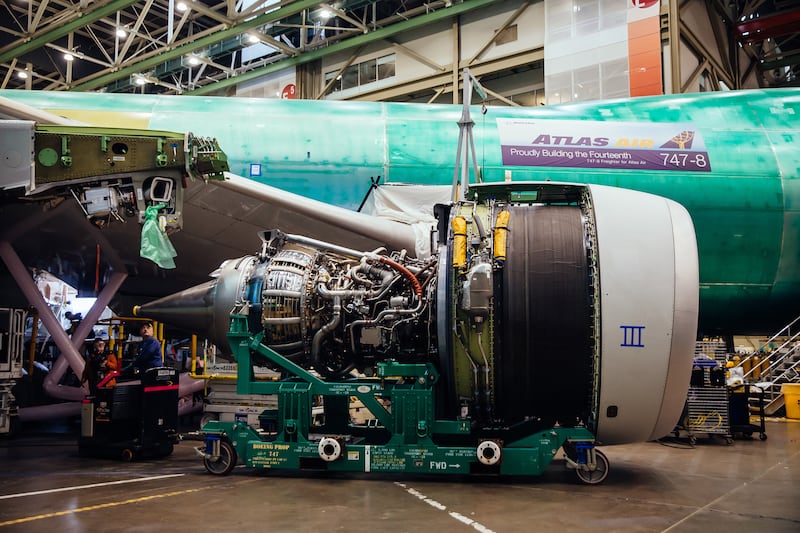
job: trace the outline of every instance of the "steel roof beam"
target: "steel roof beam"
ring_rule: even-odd
[[[44,32],[27,42],[21,39],[3,48],[0,52],[0,65],[14,58],[18,58],[27,53],[37,49],[78,29],[94,22],[110,14],[135,4],[138,0],[114,0],[104,5],[88,11],[82,15],[58,27]]]
[[[746,44],[751,44],[771,38],[797,33],[800,31],[800,9],[795,10],[786,11],[752,19],[740,24],[735,27],[735,31],[739,41]]]
[[[122,68],[117,71],[106,74],[75,86],[72,90],[79,91],[90,91],[148,69],[167,61],[206,47],[256,27],[272,23],[300,12],[308,8],[319,4],[319,0],[297,0],[277,9],[249,20],[240,22],[229,29],[216,32],[175,48],[159,50],[156,54]]]
[[[494,3],[498,0],[464,0],[463,2],[381,28],[377,30],[341,41],[326,47],[306,52],[296,57],[276,62],[262,68],[252,70],[240,75],[213,83],[184,93],[188,95],[204,95],[287,68],[311,62],[331,54],[344,51],[387,38],[402,32],[450,18]]]

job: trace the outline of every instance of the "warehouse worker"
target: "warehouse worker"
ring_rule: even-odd
[[[149,369],[163,366],[162,362],[161,345],[159,341],[153,335],[153,323],[149,321],[142,323],[140,328],[140,332],[142,339],[137,351],[137,355],[133,363],[134,367],[138,369],[139,373],[142,374]]]
[[[118,364],[116,356],[112,353],[107,351],[105,342],[102,338],[98,338],[94,341],[92,350],[87,359],[83,374],[82,382],[88,382],[90,394],[95,396],[98,387],[109,374],[118,370]],[[116,382],[113,378],[102,385],[108,387],[114,386]]]

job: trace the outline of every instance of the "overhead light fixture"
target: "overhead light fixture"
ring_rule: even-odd
[[[28,74],[26,71],[20,70],[19,72],[18,70],[17,76],[22,79],[26,79],[28,78]]]
[[[247,39],[249,43],[254,44],[260,42],[260,40],[258,36],[252,34],[248,34],[248,35]]]
[[[328,20],[332,16],[332,12],[330,10],[326,9],[323,8],[320,12],[320,18],[324,20]]]
[[[188,63],[193,66],[195,66],[199,65],[201,61],[198,57],[194,55],[190,55],[188,58]]]
[[[74,61],[75,57],[73,54],[69,53],[64,53],[64,59],[68,62]]]
[[[188,6],[185,2],[181,1],[176,4],[176,7],[178,11],[184,12],[188,10]]]
[[[134,83],[139,86],[144,86],[147,82],[147,81],[144,76],[140,75],[135,75]]]
[[[123,39],[127,36],[127,32],[122,28],[118,28],[116,31],[116,36],[119,38]]]

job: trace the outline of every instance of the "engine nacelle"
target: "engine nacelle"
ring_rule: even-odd
[[[376,363],[390,359],[400,362],[434,362],[442,378],[437,389],[437,417],[471,419],[480,427],[518,427],[527,433],[556,425],[585,425],[604,443],[636,442],[661,437],[673,429],[685,401],[696,333],[698,305],[698,262],[693,226],[687,211],[675,202],[648,194],[604,186],[544,183],[496,183],[470,186],[468,201],[438,207],[435,253],[427,259],[409,258],[404,251],[361,251],[277,231],[263,232],[261,253],[223,263],[211,282],[142,306],[138,313],[208,334],[219,346],[226,347],[232,309],[247,313],[250,332],[284,357],[333,381],[357,372],[372,376]]]

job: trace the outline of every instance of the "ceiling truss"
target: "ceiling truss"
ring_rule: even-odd
[[[326,3],[319,0],[224,0],[216,2],[205,0],[45,0],[38,1],[0,0],[0,12],[5,12],[0,32],[0,87],[54,90],[105,90],[115,92],[135,92],[138,79],[161,87],[153,92],[184,93],[316,50],[321,50],[335,43],[374,32],[395,24],[426,16],[453,6],[450,0],[421,1],[358,0]],[[245,58],[242,51],[254,45],[261,45],[264,54],[254,59]],[[460,3],[471,8],[490,3],[486,0],[467,0]]]
[[[367,44],[381,39],[403,53],[413,55],[402,43],[400,32],[498,2],[494,0],[269,0],[0,0],[0,88],[186,94],[216,93],[247,80],[317,60],[329,53],[346,51],[354,56]],[[800,84],[800,5],[794,0],[675,0],[668,8],[679,18],[690,3],[702,3],[708,12],[709,26],[704,32],[713,35],[713,45],[682,23],[669,29],[671,17],[662,17],[664,34],[678,40],[697,57],[697,65],[682,67],[691,70],[673,78],[684,81],[672,86],[675,92],[688,90],[701,76],[713,91],[721,87],[740,88],[747,77],[755,75],[760,86],[791,86]],[[429,62],[442,92],[452,91],[457,68],[480,63],[485,47],[471,58],[461,58],[462,65],[441,65],[417,54],[416,61]],[[521,2],[507,24],[536,0]],[[323,97],[325,88],[315,87],[306,97]],[[253,47],[260,47],[260,54],[252,54]]]

